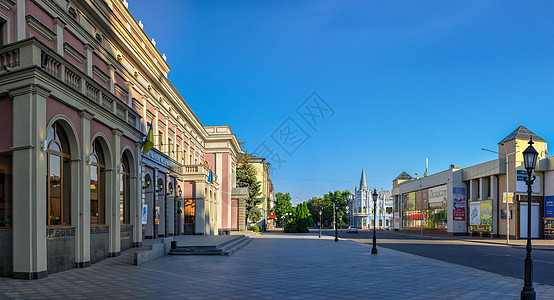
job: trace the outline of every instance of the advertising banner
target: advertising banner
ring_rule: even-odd
[[[453,188],[453,220],[456,221],[465,221],[466,200],[465,197],[465,188]]]
[[[447,196],[447,184],[431,188],[428,189],[428,196],[429,208],[446,208]]]
[[[421,190],[415,192],[415,210],[421,210],[422,198],[422,194]]]
[[[512,192],[508,192],[510,193],[503,192],[503,203],[506,203],[507,199],[509,204],[513,204],[514,198],[514,193]]]
[[[527,192],[527,185],[525,181],[527,177],[527,171],[523,170],[517,170],[516,192]],[[535,194],[540,194],[540,176],[533,174],[536,178],[533,183],[532,186],[532,193]]]
[[[546,196],[545,199],[545,208],[544,219],[547,220],[554,220],[554,196]]]
[[[143,204],[142,209],[142,224],[147,224],[147,210],[148,206],[145,204]]]
[[[482,200],[480,206],[480,218],[481,220],[480,225],[492,225],[492,200]]]
[[[429,206],[428,195],[428,189],[423,189],[422,191],[421,189],[422,197],[422,209],[424,210],[428,210]]]
[[[476,226],[480,225],[480,202],[478,201],[473,201],[475,202],[470,202],[469,206],[470,212],[470,225],[472,226]]]
[[[160,210],[159,206],[155,206],[155,219],[154,223],[155,225],[159,225],[159,208]]]
[[[414,211],[415,209],[415,192],[410,192],[408,195],[408,210],[410,211]]]
[[[402,211],[407,211],[408,209],[408,194],[403,194],[402,197]]]

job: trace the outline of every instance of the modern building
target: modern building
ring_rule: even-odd
[[[464,168],[453,165],[447,170],[429,176],[413,178],[404,172],[393,181],[393,195],[395,202],[395,229],[410,230],[456,235],[473,235],[498,237],[527,238],[527,213],[528,205],[526,180],[527,174],[524,168],[522,152],[528,147],[529,139],[533,138],[534,148],[539,152],[537,166],[534,172],[536,179],[532,187],[533,195],[531,205],[532,218],[531,233],[533,238],[553,237],[552,223],[554,219],[554,180],[554,161],[552,157],[547,157],[547,145],[544,140],[523,126],[519,127],[498,143],[497,159]]]
[[[77,267],[84,267],[142,243],[143,239],[184,234],[217,234],[220,229],[232,229],[240,217],[240,207],[233,213],[233,199],[244,202],[247,192],[243,189],[234,189],[234,158],[240,151],[236,139],[227,126],[204,127],[167,78],[170,68],[152,40],[142,31],[142,23],[136,21],[127,9],[127,1],[111,0],[71,1],[59,0],[0,0],[0,116],[0,243],[0,275],[29,279],[41,278],[53,273]],[[155,148],[142,156],[142,144],[149,128],[153,129]]]
[[[383,229],[392,226],[392,219],[393,215],[392,211],[393,207],[393,201],[390,191],[382,190],[377,191],[378,197],[375,205],[372,196],[373,190],[369,189],[366,182],[365,171],[363,168],[362,171],[359,188],[355,186],[355,194],[349,198],[352,206],[352,219],[351,223],[362,229],[368,229],[373,228],[375,220],[378,222],[375,225],[376,228]],[[376,207],[377,211],[374,211],[374,206]]]

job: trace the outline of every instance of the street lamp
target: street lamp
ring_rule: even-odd
[[[322,222],[322,210],[319,211],[320,218],[319,227],[320,227],[319,230],[319,238],[321,238]]]
[[[334,206],[335,212],[334,216],[335,230],[335,242],[338,242],[338,228],[336,220],[336,214],[338,210],[338,208],[335,204]]]
[[[536,299],[536,294],[533,287],[533,262],[531,256],[532,247],[531,242],[531,220],[532,184],[536,178],[534,175],[531,180],[531,175],[536,164],[538,153],[532,145],[534,144],[531,137],[528,143],[529,145],[523,152],[524,165],[528,175],[526,182],[527,186],[528,202],[527,211],[528,209],[527,224],[527,233],[526,256],[525,261],[524,282],[524,286],[521,292],[521,299]]]
[[[371,254],[377,254],[376,241],[376,218],[375,220],[376,212],[376,207],[377,199],[378,195],[376,190],[374,187],[374,190],[372,194],[372,196],[374,204],[373,219],[374,223],[373,234],[373,246],[371,252]]]

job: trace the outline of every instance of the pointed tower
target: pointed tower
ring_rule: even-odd
[[[368,189],[366,181],[364,168],[362,168],[362,173],[360,183],[360,190],[366,190]]]

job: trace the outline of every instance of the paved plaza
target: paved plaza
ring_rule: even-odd
[[[298,235],[292,234],[268,233],[254,237],[252,242],[232,256],[168,256],[140,266],[132,266],[128,254],[124,253],[119,257],[107,259],[86,269],[76,269],[51,275],[43,280],[28,281],[0,278],[0,299],[31,299],[58,298],[81,299],[89,298],[136,299],[178,298],[183,299],[355,299],[518,299],[523,284],[522,280],[379,247],[379,255],[370,255],[370,246],[342,239],[336,244],[330,236],[318,238],[317,234]],[[554,299],[554,286],[535,284],[538,299]]]

